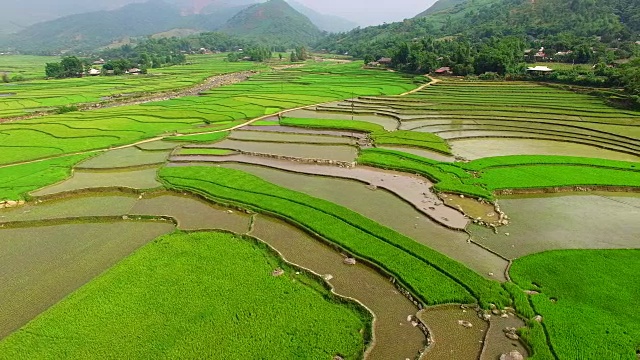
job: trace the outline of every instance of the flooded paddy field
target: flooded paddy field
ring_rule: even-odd
[[[276,143],[249,141],[224,140],[213,145],[207,146],[189,146],[194,148],[201,147],[208,147],[254,153],[266,154],[278,156],[282,156],[311,159],[320,159],[352,162],[356,159],[358,152],[356,147],[345,145],[324,145],[287,143]]]
[[[298,118],[328,119],[333,120],[352,120],[367,122],[383,126],[386,130],[391,131],[397,130],[400,124],[400,122],[392,117],[373,115],[350,114],[350,108],[345,108],[343,112],[316,111],[312,110],[297,110],[285,113],[285,117]]]
[[[131,253],[143,245],[159,236],[174,231],[174,225],[169,223],[124,222],[112,223],[92,223],[57,225],[23,228],[0,229],[0,282],[4,285],[0,295],[0,339],[24,325],[33,318]]]
[[[156,179],[156,175],[157,169],[155,167],[139,170],[115,171],[75,171],[70,179],[58,184],[33,192],[32,195],[37,197],[87,189],[112,188],[123,188],[138,189],[142,190],[158,188],[162,186]]]
[[[486,157],[504,156],[511,155],[557,155],[583,157],[592,157],[612,160],[629,161],[640,161],[640,157],[633,155],[616,151],[609,150],[587,145],[547,140],[521,139],[495,139],[487,138],[485,139],[465,139],[449,141],[454,154],[470,160],[474,160]]]
[[[475,241],[508,258],[513,259],[540,252],[557,249],[613,249],[640,248],[640,195],[634,194],[606,193],[593,193],[587,194],[575,193],[573,194],[563,194],[516,196],[501,198],[498,202],[501,208],[511,219],[509,225],[499,228],[498,234],[494,234],[492,230],[471,224],[469,230]]]
[[[159,140],[157,141],[148,142],[140,144],[134,146],[142,150],[150,151],[154,151],[171,150],[175,148],[179,145],[179,143],[168,141]]]
[[[154,195],[138,200],[130,210],[130,214],[137,215],[168,216],[177,220],[178,228],[182,230],[194,230],[215,229],[226,230],[241,234],[245,233],[249,231],[250,215],[237,211],[217,206],[193,197],[170,194]]]
[[[141,150],[135,147],[127,147],[129,148],[107,151],[102,154],[92,158],[76,166],[76,169],[111,169],[135,167],[150,165],[155,165],[164,163],[169,155],[171,151],[147,151]]]
[[[360,139],[366,137],[366,134],[357,132],[333,130],[313,129],[309,129],[300,127],[296,127],[276,125],[269,126],[259,125],[250,125],[236,130],[236,132],[243,131],[271,132],[280,133],[306,134],[313,135],[322,135],[342,137],[355,138]]]
[[[316,134],[281,133],[277,132],[247,131],[233,131],[229,137],[230,140],[232,140],[266,142],[285,143],[320,144],[330,144],[355,145],[355,140],[345,137]]]
[[[393,283],[387,278],[368,267],[361,264],[351,265],[344,265],[345,257],[302,231],[281,221],[257,215],[251,235],[261,239],[281,253],[286,260],[324,276],[333,287],[337,294],[356,299],[376,315],[374,326],[375,345],[368,356],[369,360],[400,360],[416,358],[425,345],[426,339],[422,331],[410,323],[409,317],[415,315],[418,309],[405,296],[398,292]]]
[[[478,360],[482,351],[486,333],[489,328],[489,324],[477,316],[477,312],[472,309],[461,309],[460,305],[443,305],[424,309],[419,313],[419,317],[427,326],[429,330],[433,341],[428,350],[422,358],[424,360],[438,360],[445,359],[468,360]]]
[[[499,359],[502,354],[507,354],[514,350],[516,350],[526,358],[528,355],[528,351],[519,340],[512,340],[505,336],[507,329],[519,329],[524,327],[525,325],[524,321],[517,317],[510,314],[509,316],[505,318],[498,316],[492,316],[489,325],[489,329],[487,330],[485,339],[484,346],[480,360],[492,360]]]
[[[506,281],[505,274],[508,262],[476,245],[468,242],[468,235],[461,231],[450,230],[434,222],[409,204],[390,192],[380,189],[373,191],[360,182],[352,180],[292,173],[276,169],[252,165],[242,164],[226,163],[221,166],[250,173],[281,186],[327,200],[346,207],[399,232],[442,253],[465,264],[484,276],[501,281]]]
[[[390,150],[403,152],[438,161],[445,162],[451,162],[455,161],[455,157],[436,152],[423,149],[403,146],[388,146],[380,146],[379,148]]]
[[[317,175],[356,180],[365,184],[371,189],[381,188],[390,191],[410,204],[436,222],[449,228],[463,230],[469,224],[469,220],[460,212],[443,204],[439,197],[431,191],[432,185],[427,179],[403,173],[395,172],[360,166],[353,168],[346,168],[313,164],[300,163],[262,157],[243,155],[233,155],[225,157],[211,156],[172,156],[170,166],[187,166],[195,164],[202,165],[215,165],[219,163],[232,163],[251,164],[283,170],[290,172],[311,175]]]

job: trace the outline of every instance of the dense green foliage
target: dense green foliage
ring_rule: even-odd
[[[47,63],[45,66],[45,73],[48,78],[57,78],[59,79],[64,78],[81,77],[84,72],[83,64],[76,56],[62,58],[61,62],[57,63]]]
[[[263,43],[279,46],[283,46],[288,48],[301,45],[308,44],[320,38],[321,32],[308,18],[298,12],[283,0],[270,0],[266,2],[253,5],[237,14],[226,23],[221,29],[221,31],[239,36],[258,40]]]
[[[632,360],[636,358],[636,350],[640,342],[640,318],[637,311],[640,283],[633,280],[640,269],[640,250],[568,250],[547,252],[528,256],[515,261],[510,271],[511,277],[520,287],[542,292],[531,297],[536,312],[543,316],[543,325],[548,332],[553,349],[559,358],[627,359]]]
[[[360,359],[365,347],[363,336],[368,336],[370,315],[360,307],[336,298],[319,279],[300,272],[285,263],[262,244],[254,240],[223,233],[178,233],[162,237],[144,247],[37,318],[21,330],[0,342],[0,359],[35,358],[97,359],[108,357],[135,359],[151,358],[173,358],[280,359],[284,358],[329,359],[338,354],[347,359]],[[275,277],[271,274],[277,267],[286,271],[283,276]]]
[[[583,186],[640,187],[640,171],[638,163],[569,157],[520,156],[488,158],[465,163],[444,163],[397,151],[378,149],[368,149],[361,152],[358,163],[367,165],[420,174],[435,182],[435,190],[463,194],[493,200],[493,193],[498,190],[506,190]]]
[[[20,165],[9,166],[0,168],[0,179],[2,179],[0,186],[0,200],[17,200],[24,199],[29,192],[51,185],[64,180],[71,175],[73,166],[93,155],[76,155]]]
[[[490,303],[505,305],[510,301],[507,294],[497,282],[486,279],[457,262],[415,241],[341,206],[313,197],[277,186],[252,175],[237,170],[215,167],[182,167],[178,168],[163,168],[160,172],[160,177],[168,187],[184,191],[191,191],[218,202],[235,204],[255,210],[277,215],[299,225],[356,255],[376,264],[396,277],[426,304],[457,303],[468,303],[477,300],[485,308]]]

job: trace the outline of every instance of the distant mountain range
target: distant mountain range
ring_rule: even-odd
[[[102,47],[126,38],[148,36],[160,33],[189,33],[222,30],[230,34],[268,41],[278,41],[278,44],[309,44],[320,37],[322,31],[333,32],[347,31],[357,25],[341,18],[321,14],[294,1],[289,5],[283,0],[272,0],[262,3],[250,0],[152,0],[142,3],[135,3],[113,10],[103,10],[66,16],[32,25],[16,33],[0,39],[0,52],[4,48],[10,48],[29,53],[55,53],[73,51],[87,51]]]

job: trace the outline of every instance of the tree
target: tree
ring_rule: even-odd
[[[83,71],[83,66],[81,61],[77,57],[73,56],[64,57],[60,63],[62,68],[62,77],[68,78],[71,77],[78,77],[82,75],[84,70]]]
[[[46,77],[49,78],[61,78],[63,77],[63,73],[64,71],[62,66],[61,63],[46,63],[45,68]]]
[[[368,64],[375,61],[374,55],[368,54],[364,56],[364,63],[367,64]]]
[[[290,55],[290,60],[291,62],[295,62],[299,61],[299,60],[295,51],[292,51]]]

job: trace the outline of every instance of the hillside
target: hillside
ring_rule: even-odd
[[[563,0],[478,0],[443,0],[416,18],[401,22],[353,30],[345,35],[330,36],[319,43],[316,47],[342,53],[347,52],[360,56],[366,52],[383,53],[392,43],[431,36],[439,37],[454,36],[462,36],[478,40],[496,36],[514,35],[533,40],[556,38],[571,39],[601,37],[602,42],[617,48],[616,39],[637,41],[640,33],[640,3],[634,0],[576,0],[568,2]]]
[[[302,14],[309,18],[320,30],[332,33],[346,32],[359,26],[354,22],[338,16],[322,14],[296,1],[288,0],[289,5]]]
[[[237,14],[226,23],[221,29],[221,31],[234,35],[253,39],[274,44],[287,46],[305,44],[309,44],[317,40],[321,37],[322,33],[317,26],[312,23],[310,19],[298,12],[283,0],[271,0],[264,3],[253,5]]]
[[[424,17],[440,11],[452,8],[457,5],[465,2],[467,0],[439,0],[429,8],[423,12],[417,15],[416,18]]]

